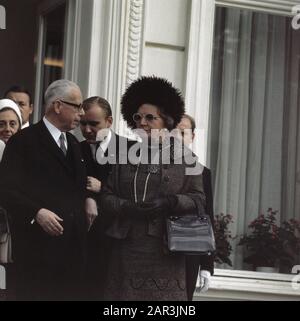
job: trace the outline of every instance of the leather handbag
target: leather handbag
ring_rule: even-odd
[[[8,217],[6,211],[2,208],[0,208],[0,263],[11,263],[12,261],[12,248],[11,235],[9,227]]]
[[[201,211],[202,206],[198,205],[198,200],[193,199],[196,205],[196,211],[193,213],[180,216],[172,216],[167,219],[167,229],[168,247],[171,252],[181,252],[186,254],[207,255],[211,255],[216,249],[215,239],[211,220],[209,216]]]

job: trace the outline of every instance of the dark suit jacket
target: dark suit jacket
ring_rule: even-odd
[[[94,177],[101,181],[102,185],[107,179],[111,171],[112,167],[111,161],[115,163],[118,161],[118,157],[120,153],[120,148],[122,153],[127,153],[127,150],[135,142],[127,139],[127,138],[120,136],[113,132],[112,133],[111,140],[109,143],[108,148],[105,153],[105,157],[110,161],[102,165],[98,163],[94,160],[90,146],[86,141],[82,141],[80,144],[83,157],[85,162],[87,175],[88,176]],[[93,198],[98,199],[99,195],[92,193],[88,194]],[[97,224],[98,219],[93,223],[92,231]],[[126,149],[126,150],[122,152],[123,149]]]
[[[187,255],[186,258],[186,264],[187,274],[186,272],[187,280],[187,286],[188,300],[192,300],[196,284],[199,268],[201,265],[201,269],[210,271],[213,275],[214,267],[214,256],[207,256]],[[208,168],[204,167],[202,174],[203,178],[203,184],[206,201],[205,211],[210,217],[212,224],[214,224],[213,203],[213,199],[211,179],[211,173]]]
[[[76,264],[72,267],[79,273],[83,270],[85,261],[86,223],[84,208],[86,177],[85,166],[82,157],[79,143],[72,134],[67,133],[68,151],[66,158],[42,121],[21,131],[12,137],[7,144],[0,167],[0,202],[8,211],[12,217],[12,223],[14,254],[17,265],[21,266],[24,271],[24,280],[29,282],[32,277],[46,286],[60,281],[58,275],[63,275],[71,264],[70,259],[76,258]],[[42,208],[51,210],[63,219],[64,232],[62,236],[56,237],[48,236],[37,223],[31,224],[37,213]]]
[[[107,163],[102,165],[98,164],[93,158],[92,152],[90,146],[90,144],[83,140],[80,144],[82,152],[83,157],[85,161],[86,167],[87,175],[90,176],[94,177],[101,181],[105,180],[108,176],[111,166],[111,165]],[[119,136],[113,133],[112,134],[112,140],[118,141],[119,140]],[[106,152],[106,157],[108,153],[108,149]],[[111,141],[109,145],[111,145]]]
[[[108,257],[111,251],[112,238],[105,236],[104,232],[110,222],[108,218],[103,216],[101,212],[95,220],[88,234],[88,277],[87,275],[88,289],[87,298],[90,300],[99,300],[106,299],[102,297],[102,288],[107,278],[107,267]],[[86,167],[87,175],[94,177],[101,181],[102,186],[107,179],[112,167],[111,163],[99,164],[94,160],[90,146],[86,141],[80,142],[83,157],[85,161]],[[133,142],[124,137],[118,135],[112,132],[111,140],[105,153],[105,157],[113,161],[119,154],[119,147],[124,146],[127,150],[126,146],[130,147]],[[98,200],[99,194],[89,193],[89,196],[97,200]]]

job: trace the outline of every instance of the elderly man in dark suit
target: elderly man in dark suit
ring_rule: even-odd
[[[44,118],[38,123],[16,134],[9,142],[6,147],[1,164],[0,171],[1,180],[0,185],[1,204],[6,208],[12,217],[12,225],[15,261],[17,266],[17,299],[26,300],[60,300],[81,299],[83,292],[82,282],[85,270],[86,252],[86,238],[88,223],[93,220],[90,216],[87,221],[86,213],[96,215],[95,205],[92,199],[86,199],[86,174],[84,160],[82,159],[80,145],[74,136],[68,132],[78,126],[83,113],[81,91],[76,84],[67,80],[58,80],[51,84],[45,92],[45,102],[46,112]]]

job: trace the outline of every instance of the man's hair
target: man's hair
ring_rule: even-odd
[[[84,103],[82,104],[84,111],[88,111],[92,106],[97,105],[101,108],[102,108],[105,113],[106,117],[106,118],[112,116],[112,110],[110,105],[108,101],[105,99],[101,97],[97,96],[93,96],[93,97],[88,98],[82,102]]]
[[[57,99],[69,99],[70,95],[70,92],[74,89],[79,90],[81,93],[79,86],[73,82],[65,79],[60,79],[50,84],[46,91],[44,96],[45,104],[46,107],[51,105],[51,103]]]
[[[29,104],[32,104],[32,97],[30,93],[25,86],[21,85],[14,85],[9,88],[9,89],[5,91],[4,96],[3,98],[7,98],[8,93],[12,92],[17,93],[24,93],[28,95],[29,99]]]
[[[187,114],[184,114],[182,117],[182,119],[185,118],[189,120],[191,124],[192,133],[194,133],[196,125],[195,123],[195,119],[191,116]]]

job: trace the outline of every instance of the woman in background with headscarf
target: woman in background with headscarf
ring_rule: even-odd
[[[18,106],[15,102],[9,99],[1,99],[0,102],[0,140],[1,140],[6,144],[10,137],[12,136],[20,130],[21,130],[22,119],[19,107]]]
[[[11,300],[15,299],[14,288],[15,290],[15,269],[14,264],[11,264],[12,260],[11,244],[11,236],[9,228],[9,216],[6,212],[1,206],[1,194],[0,196],[0,222],[2,234],[1,232],[0,237],[1,245],[0,252],[0,263],[5,265],[6,272],[6,276],[7,290],[6,299]],[[13,101],[9,99],[1,99],[0,102],[0,162],[1,162],[3,151],[4,153],[5,146],[9,139],[16,133],[21,130],[22,120],[21,113],[19,108],[17,104]]]

